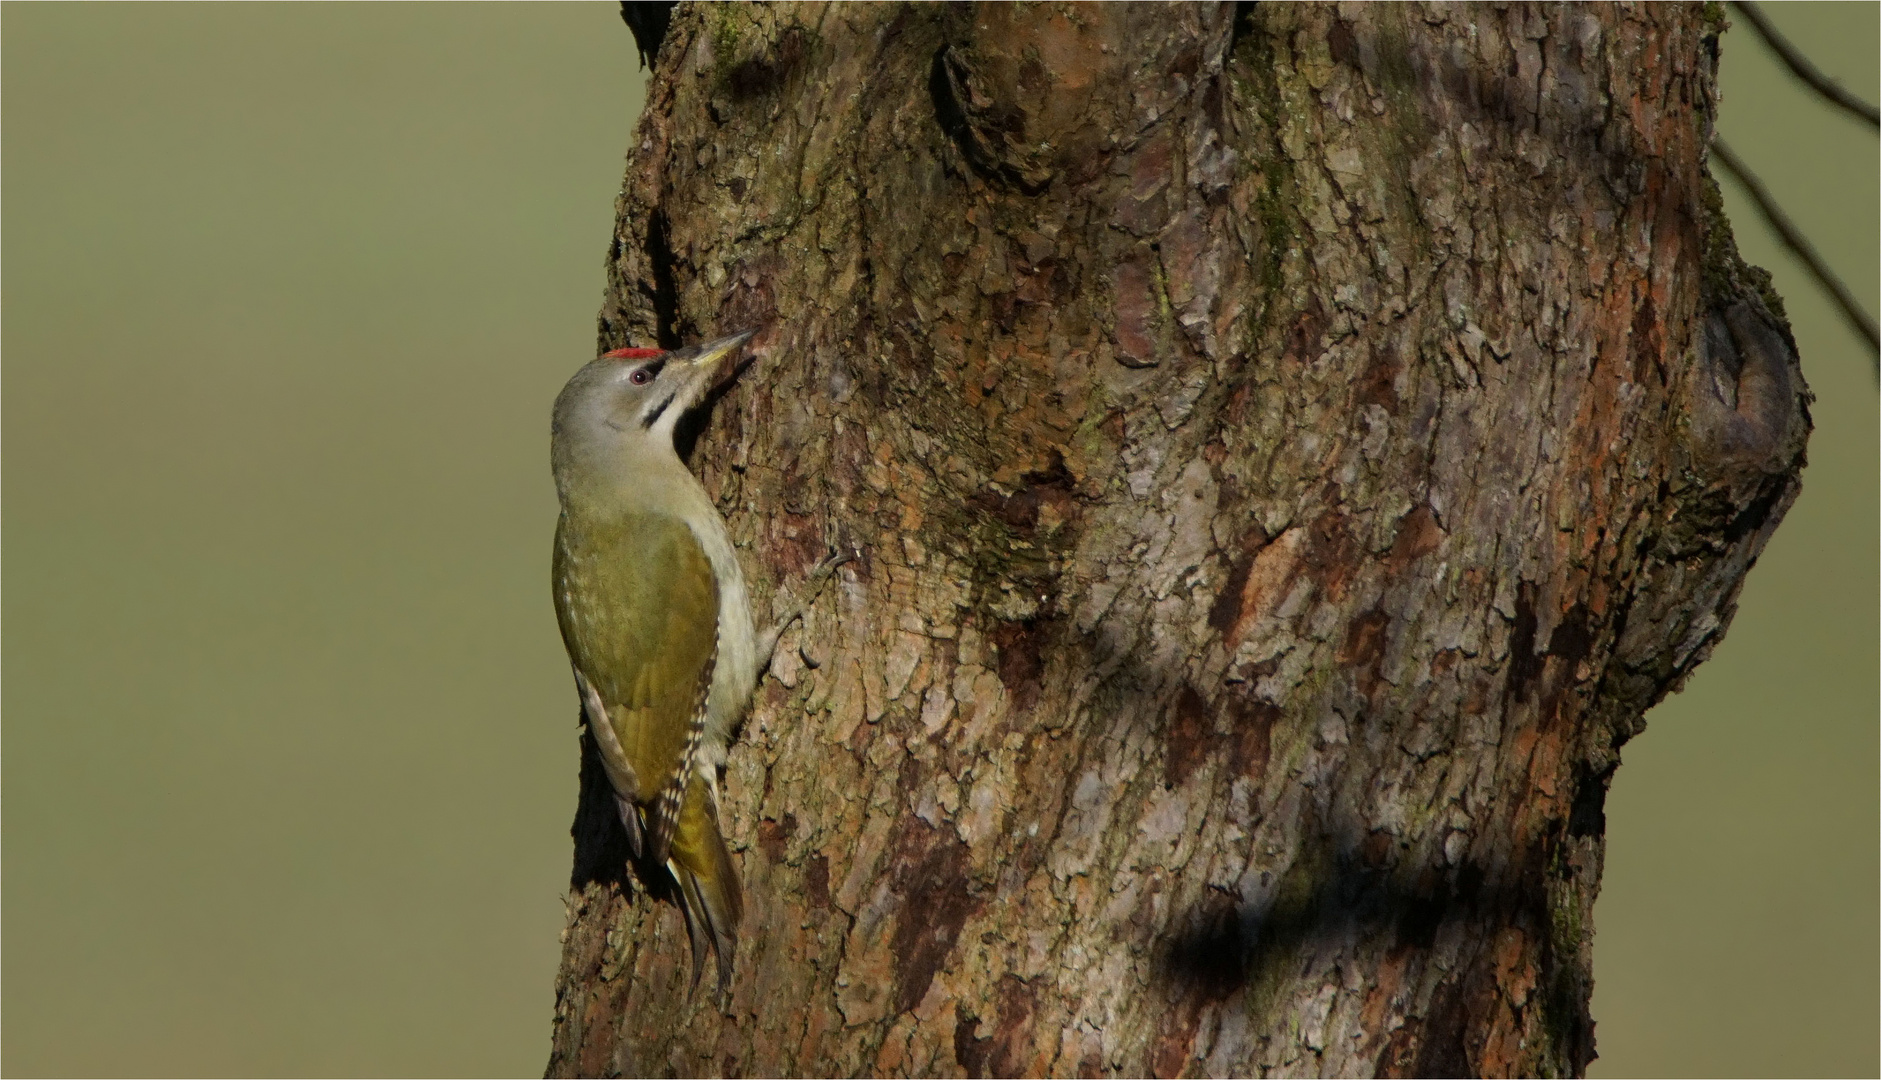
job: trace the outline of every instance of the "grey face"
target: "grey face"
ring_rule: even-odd
[[[646,359],[603,359],[590,366],[613,364],[613,369],[603,367],[598,373],[602,385],[601,392],[609,396],[612,403],[603,422],[617,429],[633,426],[649,430],[669,412],[681,413],[692,404],[703,381],[700,370],[682,357],[667,353]]]
[[[650,356],[608,354],[586,365],[571,378],[558,397],[555,409],[555,427],[558,433],[578,431],[599,436],[601,427],[631,438],[638,433],[668,435],[683,414],[698,404],[723,370],[728,360],[755,332],[750,331],[679,350]]]

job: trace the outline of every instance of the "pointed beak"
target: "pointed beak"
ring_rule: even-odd
[[[756,334],[757,330],[748,330],[743,332],[704,343],[695,347],[697,354],[690,359],[690,363],[701,369],[714,370],[725,360],[733,355]]]
[[[734,369],[728,362],[757,333],[756,329],[743,332],[707,342],[679,352],[670,358],[669,363],[685,364],[687,377],[681,391],[682,405],[688,408],[697,403],[710,388],[718,384],[721,377]]]

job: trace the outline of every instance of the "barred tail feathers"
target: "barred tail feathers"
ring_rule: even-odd
[[[716,954],[718,989],[721,996],[729,991],[738,928],[742,920],[742,890],[739,876],[719,828],[716,804],[708,785],[696,772],[688,783],[666,864],[682,892],[693,956],[693,984],[696,988],[704,967],[707,948]]]

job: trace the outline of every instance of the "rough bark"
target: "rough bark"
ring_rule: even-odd
[[[622,195],[600,330],[604,348],[764,327],[752,366],[709,415],[693,455],[768,603],[833,547],[861,551],[782,647],[724,775],[726,831],[747,880],[748,912],[728,1005],[691,997],[684,926],[657,873],[630,871],[598,767],[587,757],[550,1074],[1579,1074],[1592,1058],[1590,914],[1602,866],[1604,797],[1622,745],[1725,631],[1742,578],[1798,491],[1809,401],[1778,300],[1737,255],[1706,169],[1720,17],[1696,6],[680,5],[657,57]]]

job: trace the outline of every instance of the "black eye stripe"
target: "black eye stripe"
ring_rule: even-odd
[[[642,420],[643,429],[650,429],[663,413],[672,403],[676,397],[676,391],[667,396],[664,400],[645,414]]]

